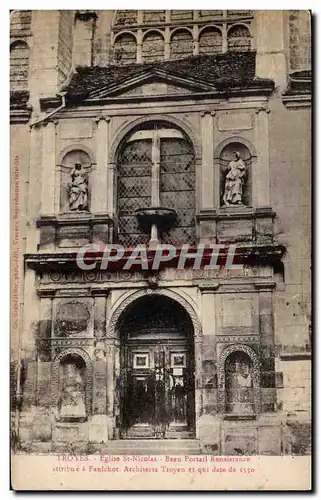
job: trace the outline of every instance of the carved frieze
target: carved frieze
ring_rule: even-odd
[[[216,279],[227,280],[231,278],[268,278],[273,276],[273,272],[272,267],[268,266],[263,268],[258,266],[245,266],[239,270],[223,268],[219,269],[192,269],[192,268],[180,270],[172,268],[162,269],[159,273],[159,281],[191,281]],[[147,281],[147,277],[141,272],[132,272],[119,270],[111,272],[96,270],[98,271],[66,272],[55,272],[43,273],[41,280],[41,284],[60,284],[79,283],[81,284],[99,282],[142,282]]]

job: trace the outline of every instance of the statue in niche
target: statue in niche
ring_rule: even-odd
[[[88,209],[88,176],[84,171],[82,167],[81,163],[76,163],[71,173],[71,177],[72,181],[69,185],[69,206],[70,210],[74,211],[79,210],[79,211]]]
[[[232,206],[243,205],[242,198],[246,172],[246,167],[244,162],[241,157],[239,152],[234,152],[234,158],[229,164],[228,168],[228,172],[225,178],[225,186],[223,198],[223,202],[225,206]]]
[[[67,421],[83,421],[86,419],[85,390],[83,377],[80,368],[74,363],[69,363],[61,366],[62,372],[62,384],[59,403],[58,407],[60,419]]]
[[[247,356],[238,355],[231,360],[227,362],[226,370],[227,382],[227,395],[228,411],[239,415],[246,414],[253,414],[253,395],[252,372],[250,361]]]

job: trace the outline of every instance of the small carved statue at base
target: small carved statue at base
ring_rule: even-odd
[[[74,420],[82,421],[86,419],[85,397],[82,377],[75,365],[67,365],[64,386],[62,390],[59,407],[60,413],[60,419],[67,421],[76,421]]]
[[[87,174],[83,170],[81,163],[76,163],[71,173],[72,182],[69,185],[69,204],[70,210],[74,211],[79,210],[88,210],[88,181]]]
[[[246,167],[238,152],[234,152],[234,159],[229,164],[228,168],[229,170],[225,178],[225,188],[223,198],[223,202],[225,206],[243,205],[242,199],[243,195],[244,180],[246,173]]]

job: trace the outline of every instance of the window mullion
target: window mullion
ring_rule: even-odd
[[[152,206],[157,207],[160,203],[160,138],[158,132],[158,130],[154,130],[153,138],[152,143],[152,185],[151,202]]]

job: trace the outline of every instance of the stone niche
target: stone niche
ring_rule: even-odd
[[[250,144],[241,143],[241,139],[232,141],[225,145],[221,151],[214,158],[216,173],[216,193],[217,205],[211,209],[201,210],[197,218],[200,224],[200,242],[205,243],[235,244],[240,243],[261,245],[266,244],[272,244],[274,240],[273,225],[275,214],[270,207],[257,207],[253,205],[253,199],[257,196],[253,196],[252,173],[253,169],[257,164],[257,159]]]
[[[228,208],[229,206],[232,208],[239,206],[250,207],[252,204],[252,156],[247,146],[239,142],[231,142],[225,146],[221,152],[219,160],[220,168],[220,206]],[[238,158],[234,156],[238,154]]]
[[[89,154],[81,149],[76,149],[67,153],[63,158],[60,167],[59,165],[60,175],[60,195],[59,212],[61,213],[80,212],[90,212],[91,185],[90,187],[92,165]],[[80,165],[81,169],[77,172],[74,173],[75,165]]]
[[[77,146],[65,154],[56,170],[56,214],[43,216],[37,220],[37,224],[40,229],[40,249],[45,250],[76,248],[93,242],[105,244],[111,242],[112,232],[112,221],[106,213],[92,214],[91,209],[91,202],[92,194],[91,187],[92,161],[89,153]]]

